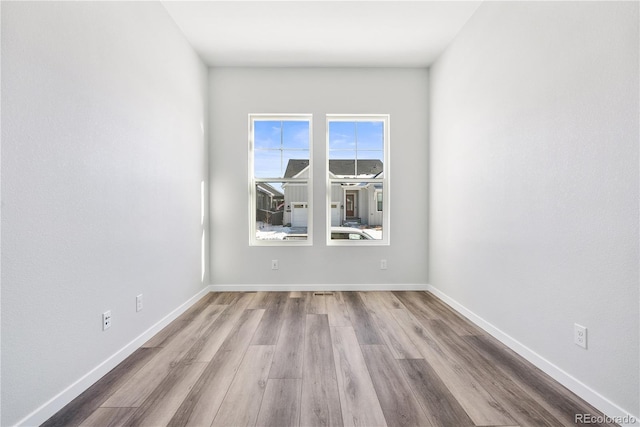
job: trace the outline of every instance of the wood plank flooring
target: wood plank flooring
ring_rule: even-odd
[[[292,292],[210,293],[63,409],[45,422],[42,426],[277,426],[426,426],[461,427],[484,426],[574,426],[574,414],[602,414],[430,294],[423,292],[338,292],[321,294]]]

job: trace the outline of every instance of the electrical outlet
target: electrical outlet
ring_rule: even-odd
[[[380,262],[380,269],[382,270],[386,270],[387,268],[387,260],[385,259],[381,259]]]
[[[102,324],[103,332],[111,327],[111,310],[104,312],[102,316]]]
[[[271,269],[274,270],[278,270],[279,268],[279,264],[277,259],[275,259],[271,261]]]
[[[587,328],[578,324],[574,324],[574,343],[577,345],[586,349],[587,347]]]
[[[143,295],[141,294],[137,296],[136,297],[136,312],[138,312],[142,310],[143,308],[143,301],[142,299]]]

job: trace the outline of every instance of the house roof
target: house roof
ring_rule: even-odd
[[[332,174],[339,176],[355,176],[355,160],[333,159],[329,159],[329,169]],[[358,175],[375,175],[381,173],[383,170],[383,164],[381,160],[377,159],[358,159]],[[288,163],[284,176],[284,178],[293,178],[309,165],[309,159],[290,159]]]
[[[278,198],[284,198],[284,194],[279,191],[272,186],[267,183],[257,183],[256,186],[257,190],[260,191],[270,194],[273,197],[277,199]]]

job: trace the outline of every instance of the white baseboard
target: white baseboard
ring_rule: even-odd
[[[262,285],[250,284],[243,284],[231,285],[217,284],[211,286],[213,292],[232,292],[275,291],[406,291],[410,290],[417,291],[424,291],[428,290],[427,284],[306,284],[274,285],[266,284]]]
[[[586,401],[622,426],[640,426],[640,416],[631,414],[594,390],[515,339],[436,288],[431,285],[427,285],[427,290],[476,325],[497,339],[524,358],[549,375],[561,384]],[[625,420],[631,421],[626,424]]]
[[[211,286],[207,286],[195,295],[174,310],[96,367],[57,395],[24,418],[15,425],[20,426],[35,426],[43,423],[114,368],[163,328],[183,313],[200,299],[208,293],[212,291]]]

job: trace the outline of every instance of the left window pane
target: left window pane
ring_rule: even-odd
[[[310,189],[311,115],[276,116],[250,115],[250,143],[249,147],[251,203],[250,243],[255,245],[270,244],[310,244],[311,240],[309,233],[310,213]]]
[[[298,183],[288,182],[258,182],[255,186],[255,240],[260,241],[306,241],[308,237],[309,204],[308,200],[308,184],[303,182]]]

